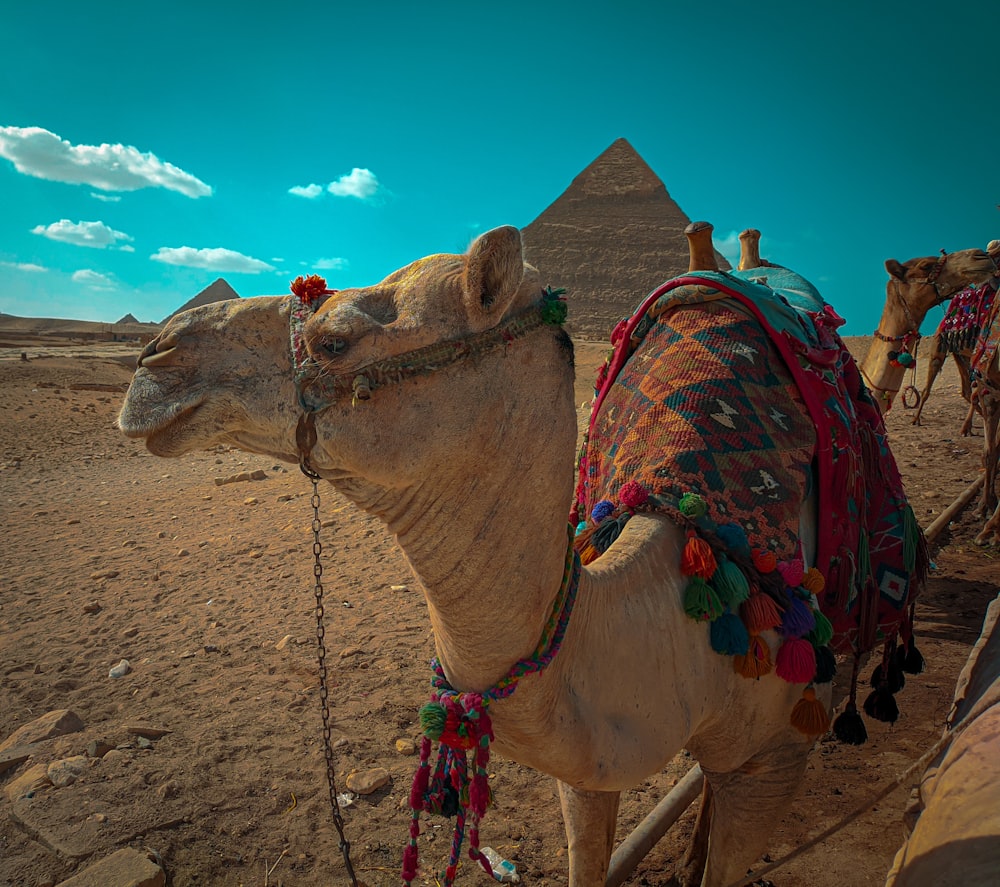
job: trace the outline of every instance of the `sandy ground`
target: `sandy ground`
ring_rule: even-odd
[[[113,426],[135,349],[124,346],[35,347],[0,350],[0,485],[3,538],[0,559],[0,740],[52,709],[71,709],[83,720],[84,730],[41,743],[33,758],[0,777],[0,887],[53,885],[126,845],[157,855],[175,887],[347,883],[327,795],[318,703],[309,483],[295,467],[225,449],[165,462],[120,437]],[[406,801],[417,757],[397,749],[397,741],[418,739],[417,711],[427,697],[432,640],[423,600],[414,590],[401,555],[381,526],[323,487],[321,505],[327,641],[338,791],[351,772],[385,768],[390,782],[370,795],[355,797],[343,813],[358,876],[370,886],[396,884],[409,821]],[[919,757],[941,733],[958,671],[979,632],[986,606],[1000,591],[996,551],[971,545],[980,521],[970,506],[939,539],[932,552],[936,569],[918,611],[919,642],[929,667],[898,696],[902,715],[894,727],[869,722],[870,742],[861,748],[818,742],[801,794],[775,829],[769,858],[778,859],[854,808]],[[919,520],[925,526],[975,478],[980,466],[981,429],[967,440],[956,434],[965,410],[950,365],[925,412],[925,427],[915,429],[902,408],[889,415],[892,443]],[[482,840],[514,862],[527,885],[566,883],[565,843],[553,780],[494,758],[495,805],[484,822]],[[901,837],[909,786],[903,786],[817,848],[768,876],[777,887],[858,887],[881,884]],[[88,744],[104,742],[115,751],[89,761],[76,782],[12,801],[7,789],[28,767],[87,753]],[[691,764],[682,754],[666,771],[623,794],[619,839],[637,824]],[[641,864],[628,883],[663,886],[692,826],[690,811]],[[577,403],[585,401],[604,347],[580,343]],[[447,856],[448,826],[442,819],[421,851],[426,873],[435,871]],[[486,875],[465,865],[459,883],[487,883]],[[255,470],[264,478],[217,485],[216,481]],[[149,740],[128,729],[138,725],[169,731]],[[131,666],[124,678],[108,674],[124,658]]]

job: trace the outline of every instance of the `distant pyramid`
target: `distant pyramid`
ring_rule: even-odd
[[[186,310],[220,301],[241,298],[224,279],[219,278],[188,301],[162,321],[164,324],[177,314]]]
[[[136,324],[140,322],[130,313],[128,313],[125,315],[116,322],[116,324]]]
[[[572,334],[605,341],[618,320],[632,313],[645,296],[661,282],[688,271],[688,243],[683,231],[691,221],[672,199],[665,186],[627,140],[621,137],[584,169],[549,207],[522,230],[526,261],[538,268],[546,285],[566,288],[569,308],[567,327]],[[729,270],[730,264],[717,252],[720,269]]]

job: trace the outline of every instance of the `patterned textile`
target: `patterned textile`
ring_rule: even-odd
[[[599,376],[590,427],[578,464],[577,502],[571,517],[578,524],[578,548],[593,561],[616,535],[610,521],[620,526],[636,511],[662,512],[708,543],[716,557],[736,562],[753,588],[771,595],[781,613],[792,609],[792,598],[810,599],[799,584],[803,576],[797,535],[799,504],[814,482],[818,505],[817,566],[825,579],[825,589],[813,598],[834,629],[833,647],[858,654],[872,650],[879,638],[910,637],[913,602],[928,566],[925,543],[906,500],[879,413],[835,328],[844,322],[819,299],[810,311],[762,283],[736,274],[697,272],[662,284],[613,335],[614,351]],[[732,527],[742,530],[754,556],[742,556],[732,548]],[[697,494],[708,506],[705,515],[690,511],[681,501],[683,494]],[[733,310],[739,306],[755,319]]]
[[[985,377],[992,362],[1000,346],[1000,300],[994,298],[989,314],[984,317],[981,330],[975,345],[970,362],[970,372],[975,383]],[[991,292],[995,296],[996,290]]]
[[[971,285],[958,292],[951,300],[944,316],[937,330],[941,352],[945,354],[960,353],[973,347],[981,331],[987,323],[995,301],[996,289],[987,282],[979,285]]]

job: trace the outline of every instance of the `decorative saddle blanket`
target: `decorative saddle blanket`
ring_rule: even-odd
[[[768,672],[772,665],[760,632],[773,627],[784,637],[773,667],[782,678],[807,684],[831,679],[830,648],[860,655],[873,649],[880,637],[893,645],[898,632],[908,642],[912,628],[912,604],[927,569],[926,546],[908,505],[880,415],[836,329],[843,322],[804,279],[785,269],[769,267],[734,273],[697,272],[663,283],[612,333],[613,352],[598,376],[590,424],[579,458],[576,501],[571,518],[577,525],[577,548],[585,564],[601,556],[635,512],[653,511],[670,517],[689,532],[681,569],[690,580],[683,605],[690,616],[710,622],[713,648],[735,656],[735,668],[748,677]],[[811,492],[817,499],[817,569],[804,567],[799,536],[800,505]]]
[[[979,382],[986,377],[990,366],[1000,348],[1000,299],[996,299],[996,291],[988,284],[982,285],[990,294],[991,303],[989,312],[984,317],[983,322],[970,359],[970,371],[973,382]]]
[[[960,353],[973,347],[980,335],[980,331],[988,325],[997,291],[987,283],[966,287],[957,293],[951,300],[944,316],[937,329],[941,351],[945,354]]]

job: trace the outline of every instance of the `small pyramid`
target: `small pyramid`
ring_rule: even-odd
[[[117,321],[116,320],[116,324],[136,324],[140,322],[135,318],[133,314],[128,313],[125,315]]]
[[[241,298],[223,278],[219,278],[165,318],[161,323],[165,324],[175,315],[186,310],[220,301]]]
[[[538,268],[544,285],[566,288],[569,311],[567,327],[571,334],[600,341],[607,340],[617,321],[629,315],[658,284],[688,271],[689,251],[684,229],[691,221],[670,196],[664,184],[626,139],[619,138],[590,164],[548,208],[522,230],[526,261]],[[720,269],[729,270],[730,264],[717,252]]]

